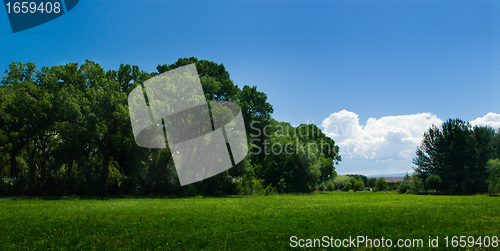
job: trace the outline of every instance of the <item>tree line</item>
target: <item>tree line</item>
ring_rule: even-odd
[[[382,178],[370,178],[360,175],[340,175],[335,178],[332,184],[327,184],[324,190],[359,191],[369,190],[376,191],[396,191],[400,193],[429,194],[470,194],[481,193],[500,194],[500,131],[487,126],[473,126],[468,122],[458,119],[448,119],[440,127],[433,125],[424,133],[421,145],[417,148],[416,155],[413,161],[415,165],[414,172],[411,176],[406,174],[403,180],[398,182],[387,182]]]
[[[416,177],[414,181],[421,184],[415,186],[420,190],[433,190],[439,193],[454,194],[466,194],[487,192],[494,193],[500,193],[500,166],[499,162],[500,154],[500,132],[486,126],[473,126],[468,122],[458,119],[449,119],[440,126],[442,127],[433,126],[426,131],[424,135],[421,146],[417,149],[416,156],[414,160]]]
[[[83,64],[70,63],[38,69],[33,62],[10,64],[0,83],[0,195],[152,195],[180,195],[265,194],[287,192],[310,192],[336,177],[335,166],[341,159],[334,141],[327,137],[316,125],[301,125],[297,127],[272,119],[273,106],[267,101],[267,95],[256,88],[246,85],[241,88],[232,81],[224,65],[192,57],[183,58],[172,64],[158,65],[157,72],[145,72],[134,66],[122,64],[118,70],[105,70],[97,63],[88,60]],[[127,101],[128,93],[151,78],[165,72],[195,62],[207,101],[233,101],[241,106],[248,138],[249,153],[242,162],[227,171],[200,182],[180,187],[170,149],[150,149],[139,147],[135,142],[131,126]]]
[[[105,71],[99,64],[88,60],[82,66],[74,63],[37,69],[34,63],[11,63],[0,81],[0,195],[181,195],[263,194],[335,190],[350,191],[375,190],[398,190],[403,193],[431,192],[450,194],[463,194],[483,192],[500,193],[500,133],[489,127],[474,126],[460,119],[448,120],[441,127],[433,126],[424,135],[423,140],[416,153],[414,175],[398,183],[388,183],[381,179],[368,178],[362,175],[336,175],[335,166],[341,161],[338,146],[315,125],[300,125],[295,127],[285,122],[278,122],[271,117],[274,108],[267,100],[267,95],[256,88],[246,85],[241,88],[232,81],[224,65],[192,57],[180,59],[172,64],[158,65],[157,72],[148,73],[135,66],[122,64],[118,69]],[[127,96],[134,88],[151,78],[165,72],[195,62],[207,101],[233,101],[241,106],[248,138],[249,154],[238,165],[214,177],[186,186],[180,186],[170,150],[141,148],[136,144],[130,123]]]

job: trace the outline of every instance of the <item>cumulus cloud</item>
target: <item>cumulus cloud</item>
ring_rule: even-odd
[[[360,122],[357,114],[346,110],[343,110],[332,114],[322,122],[325,134],[334,139],[340,148],[340,153],[343,159],[342,163],[337,170],[340,173],[381,174],[391,174],[398,171],[403,173],[411,171],[412,163],[417,147],[420,145],[424,132],[433,125],[440,126],[444,121],[430,113],[421,113],[408,115],[390,116],[378,118],[369,118],[363,126]],[[471,121],[471,125],[489,126],[496,129],[500,128],[500,114],[489,113],[484,116]]]
[[[334,139],[340,145],[342,157],[347,158],[384,160],[391,159],[401,160],[411,158],[421,140],[423,134],[432,124],[439,125],[444,122],[436,116],[429,113],[423,113],[408,115],[382,117],[378,119],[370,117],[364,126],[360,125],[358,115],[349,111],[343,110],[332,114],[324,120],[322,125],[325,130],[325,134]]]
[[[500,114],[498,114],[490,112],[484,116],[469,122],[474,126],[487,126],[491,127],[496,130],[498,130],[500,127]]]

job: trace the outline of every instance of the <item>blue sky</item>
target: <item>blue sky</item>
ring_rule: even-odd
[[[500,1],[348,1],[308,0],[230,1],[84,0],[64,16],[32,29],[12,34],[5,10],[0,10],[0,44],[2,49],[0,68],[4,70],[11,61],[34,62],[40,67],[82,61],[88,59],[98,62],[106,69],[117,69],[121,63],[137,65],[144,70],[153,72],[158,64],[173,63],[177,58],[194,56],[224,64],[236,85],[255,85],[266,93],[275,110],[273,118],[297,125],[308,122],[323,126],[326,118],[334,118],[338,121],[358,121],[363,135],[375,132],[369,128],[384,128],[383,122],[419,118],[422,125],[455,117],[473,121],[492,113],[490,120],[499,120],[495,115],[500,112]],[[346,154],[338,169],[340,173],[359,172],[366,174],[402,172],[411,169],[411,161],[396,151],[393,156],[377,159]],[[401,122],[401,126],[392,130],[375,130],[387,144],[390,135],[403,135],[398,139],[404,139],[405,123]],[[336,140],[350,139],[323,127]],[[369,118],[376,122],[376,127],[369,127]],[[411,138],[415,141],[415,131],[410,130]]]

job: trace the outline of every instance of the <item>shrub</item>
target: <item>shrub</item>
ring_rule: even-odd
[[[351,184],[352,189],[354,187],[357,180],[353,177],[351,177],[350,176],[349,181]]]
[[[236,188],[236,194],[239,195],[246,195],[246,191],[245,187],[241,184],[238,184]]]
[[[263,195],[264,193],[264,184],[263,186],[264,181],[263,179],[259,179],[253,178],[252,181],[253,185],[252,186],[252,195]]]
[[[322,182],[321,184],[316,187],[316,190],[323,191],[327,190],[326,189],[326,187],[325,183]]]
[[[277,194],[277,191],[276,190],[273,186],[269,185],[264,189],[264,194],[265,196]]]
[[[340,175],[336,177],[333,182],[335,187],[335,188],[339,189],[343,189],[343,188],[347,183],[351,183],[349,182],[350,178],[348,176]]]
[[[434,190],[439,191],[441,186],[442,181],[439,175],[430,175],[425,181],[424,186],[426,190]]]
[[[361,179],[358,179],[355,183],[353,187],[353,189],[355,192],[358,191],[364,191],[365,188],[364,183]]]
[[[423,191],[424,184],[423,183],[419,178],[418,175],[414,174],[411,176],[410,191],[411,193],[415,193],[415,194],[419,193]]]
[[[400,185],[399,190],[398,188],[399,193],[403,194],[409,192],[410,190],[410,184],[407,182],[401,182]]]
[[[500,193],[500,162],[499,158],[498,159],[488,161],[487,167],[489,172],[488,184],[489,182],[488,190],[490,194],[496,194]]]
[[[335,190],[335,186],[333,182],[332,181],[328,181],[326,184],[326,189],[327,191],[331,191]]]
[[[352,189],[352,184],[349,182],[347,183],[343,186],[342,191],[348,191]]]

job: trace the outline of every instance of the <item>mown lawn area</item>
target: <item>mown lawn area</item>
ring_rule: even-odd
[[[403,194],[362,192],[334,192],[329,193],[302,195],[281,195],[254,197],[208,198],[163,198],[99,199],[66,199],[54,200],[15,198],[0,199],[0,250],[15,249],[19,250],[56,248],[69,249],[181,249],[185,250],[198,249],[265,250],[290,249],[290,236],[300,238],[320,238],[327,236],[342,239],[360,236],[371,238],[409,239],[422,238],[426,248],[429,238],[439,237],[440,248],[445,246],[444,237],[461,236],[500,236],[500,198],[484,195],[464,196],[409,195]]]

